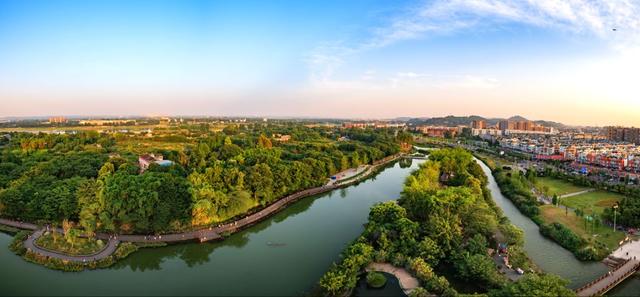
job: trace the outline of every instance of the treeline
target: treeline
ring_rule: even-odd
[[[519,171],[505,170],[502,168],[494,168],[493,173],[503,195],[504,195],[510,199],[522,213],[531,218],[537,218],[539,214],[539,204],[536,198],[531,191],[531,185],[532,173],[530,170],[525,176]]]
[[[425,163],[406,180],[403,192],[397,203],[393,201],[377,204],[371,209],[365,230],[359,238],[343,252],[341,262],[333,265],[318,283],[325,295],[338,296],[348,295],[355,286],[358,278],[365,267],[372,262],[389,262],[396,266],[405,267],[420,281],[421,286],[412,293],[416,296],[454,296],[458,294],[446,278],[440,275],[438,271],[454,268],[453,275],[460,280],[476,284],[480,292],[498,296],[513,286],[499,273],[493,260],[488,254],[487,249],[497,244],[495,235],[499,234],[515,247],[515,255],[523,243],[522,232],[508,223],[508,220],[495,211],[485,188],[487,182],[482,170],[469,153],[459,149],[446,149],[433,152]],[[572,295],[571,291],[564,287],[565,283],[554,277],[543,277],[551,280],[549,290],[564,293],[561,295]],[[526,270],[528,261],[515,259]]]
[[[563,247],[572,252],[579,260],[598,260],[602,259],[608,255],[606,248],[602,245],[597,248],[590,244],[583,238],[574,233],[574,232],[562,224],[558,223],[553,223],[551,224],[540,224],[540,230],[541,234],[554,240]]]
[[[165,160],[173,161],[174,165],[165,167],[153,164],[142,174],[138,165],[138,155],[118,144],[117,139],[105,134],[86,132],[70,135],[14,133],[9,144],[2,149],[0,168],[0,216],[25,221],[59,223],[66,219],[76,222],[88,233],[99,231],[137,233],[165,232],[183,230],[224,221],[243,214],[251,209],[266,205],[283,196],[308,188],[324,184],[329,176],[352,167],[371,163],[400,152],[400,144],[409,140],[396,137],[394,131],[385,129],[345,130],[305,127],[301,125],[268,125],[253,124],[240,126],[229,125],[221,132],[203,132],[177,150],[150,149],[150,153],[162,154]],[[293,133],[291,141],[279,142],[273,136],[277,133]]]

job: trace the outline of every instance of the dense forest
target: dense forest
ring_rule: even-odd
[[[570,296],[574,293],[565,287],[566,283],[556,276],[530,274],[520,282],[512,283],[500,274],[493,259],[488,255],[488,248],[497,246],[498,241],[509,244],[509,253],[512,266],[530,269],[528,259],[522,251],[523,232],[510,224],[495,205],[486,187],[487,180],[482,170],[469,153],[460,149],[443,149],[431,153],[429,159],[406,180],[404,190],[397,202],[391,201],[375,205],[371,210],[365,229],[361,236],[343,252],[341,263],[334,264],[318,283],[325,295],[338,296],[347,295],[355,286],[360,274],[370,262],[389,262],[398,267],[404,267],[418,279],[422,287],[413,291],[414,296],[454,296],[459,293],[449,281],[451,277],[463,282],[473,283],[477,286],[476,293],[488,293],[493,296],[509,296],[516,292],[523,296],[533,294],[545,286],[545,296]]]
[[[5,136],[6,141],[0,145],[0,216],[25,221],[59,224],[65,220],[76,222],[89,234],[98,231],[132,233],[153,233],[183,230],[224,221],[254,208],[266,205],[280,197],[307,188],[324,184],[329,176],[352,167],[373,162],[399,152],[401,143],[411,141],[408,134],[388,129],[351,130],[321,127],[310,128],[299,124],[247,124],[243,125],[228,125],[221,131],[211,131],[202,125],[192,127],[181,134],[156,132],[151,140],[159,148],[150,148],[147,153],[163,154],[164,159],[174,161],[172,166],[151,165],[143,174],[138,166],[139,151],[133,151],[125,143],[150,140],[137,135],[100,133],[92,131],[69,134],[47,134],[13,133]],[[278,141],[278,134],[292,137],[286,141]],[[166,149],[166,143],[174,149]]]

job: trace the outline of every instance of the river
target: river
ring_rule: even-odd
[[[371,178],[354,186],[301,200],[270,218],[221,242],[197,244],[183,244],[151,249],[142,249],[109,269],[71,273],[50,270],[27,262],[11,253],[6,247],[12,238],[0,232],[0,280],[0,295],[235,295],[260,295],[283,296],[301,295],[310,290],[332,263],[337,260],[341,251],[362,232],[371,206],[376,203],[398,198],[405,179],[420,161],[414,160],[409,167],[402,168],[398,162]]]
[[[0,295],[234,295],[260,295],[283,296],[301,295],[310,290],[343,249],[362,232],[370,207],[375,203],[397,198],[402,189],[403,181],[421,161],[414,160],[410,167],[401,168],[399,161],[375,176],[355,186],[304,199],[266,220],[221,242],[197,244],[182,244],[152,249],[142,249],[109,269],[71,273],[50,270],[27,262],[11,253],[6,247],[12,238],[0,232],[0,280]],[[496,202],[513,223],[525,231],[525,249],[534,262],[545,271],[570,279],[572,288],[578,287],[605,272],[607,268],[602,263],[581,263],[569,252],[539,234],[537,225],[518,211],[512,203],[501,194],[488,168],[480,164],[489,178],[489,187]],[[609,294],[615,296],[637,296],[640,291],[640,282],[637,277],[627,281]],[[361,283],[357,292],[361,295],[377,295],[373,292],[367,292]],[[387,292],[398,292],[391,281]]]
[[[511,221],[515,225],[523,230],[525,234],[525,249],[528,255],[536,265],[546,272],[558,275],[570,281],[570,287],[574,289],[579,287],[595,279],[607,271],[607,266],[599,262],[583,262],[576,259],[572,253],[550,240],[541,235],[538,227],[532,220],[520,213],[513,203],[509,200],[501,193],[497,184],[491,173],[490,169],[483,163],[479,161],[478,162],[489,179],[489,183],[488,187],[496,204],[502,209],[504,213]],[[640,280],[637,276],[626,281],[616,288],[608,293],[609,296],[639,296],[640,292]]]

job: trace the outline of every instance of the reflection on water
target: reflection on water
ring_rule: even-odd
[[[409,168],[402,168],[397,163],[358,185],[302,200],[270,218],[232,236],[221,242],[179,244],[158,248],[143,249],[109,269],[72,273],[53,271],[24,261],[4,248],[0,248],[0,277],[3,281],[0,287],[0,295],[85,295],[94,293],[104,295],[255,295],[285,296],[298,295],[308,292],[345,247],[360,234],[367,219],[369,208],[375,203],[397,198],[401,191],[404,180],[419,163],[414,161]],[[0,246],[7,246],[10,241],[10,236],[0,235]],[[38,286],[31,285],[34,279],[38,280]],[[268,245],[271,241],[279,246]]]
[[[414,159],[408,158],[402,158],[401,160],[400,158],[399,164],[401,168],[407,168],[411,167],[413,160]]]

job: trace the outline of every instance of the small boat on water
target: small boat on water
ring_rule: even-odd
[[[275,247],[279,247],[286,246],[286,243],[269,242],[268,243],[267,241],[267,245],[270,246]]]

